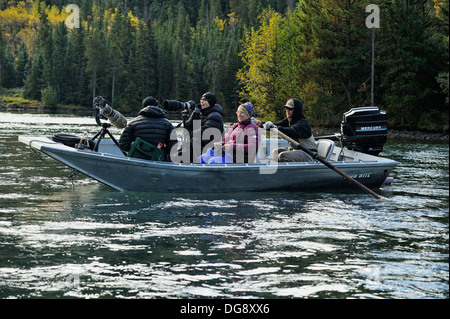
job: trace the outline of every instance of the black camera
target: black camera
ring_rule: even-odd
[[[164,104],[164,109],[167,111],[172,111],[191,110],[195,110],[196,106],[194,101],[185,102],[181,102],[174,100],[165,100],[163,106]]]

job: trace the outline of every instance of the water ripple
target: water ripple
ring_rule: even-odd
[[[75,176],[73,186],[70,173],[51,160],[46,165],[31,152],[28,147],[17,142],[17,135],[48,135],[69,130],[75,134],[97,131],[92,118],[13,114],[3,113],[0,117],[0,151],[2,163],[0,172],[0,298],[327,298],[448,298],[448,244],[449,240],[448,221],[448,145],[395,142],[386,145],[384,155],[399,161],[400,165],[393,173],[394,185],[379,191],[389,199],[380,201],[360,192],[296,193],[292,192],[221,194],[158,194],[120,193],[81,176]]]

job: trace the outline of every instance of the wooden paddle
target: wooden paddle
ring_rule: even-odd
[[[305,152],[312,157],[336,172],[360,188],[373,196],[378,199],[387,199],[377,194],[364,185],[362,184],[345,173],[331,164],[321,157],[318,154],[307,149],[302,146],[296,141],[285,134],[281,132],[276,128],[273,128],[272,131],[273,132],[281,137],[291,143],[291,145]]]

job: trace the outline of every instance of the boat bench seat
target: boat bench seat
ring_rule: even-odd
[[[317,143],[318,155],[327,161],[329,161],[330,158],[333,152],[335,145],[334,141],[333,141],[329,139],[320,139],[322,140],[318,140]]]

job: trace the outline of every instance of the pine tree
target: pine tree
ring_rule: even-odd
[[[357,92],[361,85],[370,79],[370,34],[364,23],[365,16],[364,3],[332,0],[317,1],[300,1],[292,16],[300,29],[296,31],[299,38],[300,47],[295,47],[299,54],[298,67],[295,72],[302,75],[298,82],[300,92],[304,92],[305,105],[306,113],[319,123],[328,124],[338,123],[342,113],[353,107],[365,105],[368,95],[363,91]]]
[[[172,87],[174,71],[172,62],[173,50],[173,38],[172,34],[174,33],[173,8],[171,7],[166,7],[167,19],[156,26],[155,35],[157,46],[157,58],[158,62],[157,66],[158,98],[160,101],[166,99],[177,99],[178,97],[174,96],[172,92]]]
[[[67,57],[68,52],[67,29],[63,22],[56,26],[54,30],[54,34],[53,65],[53,69],[52,76],[54,85],[56,90],[58,101],[65,99],[67,99],[67,95],[69,94],[69,89],[68,85],[69,81],[67,80],[68,74],[70,74],[68,66]]]
[[[58,105],[58,100],[57,93],[56,89],[53,86],[49,85],[48,86],[43,89],[42,89],[41,93],[42,97],[41,98],[43,107],[51,110],[54,111],[57,109]]]
[[[139,76],[138,73],[142,70],[138,70],[137,62],[137,45],[136,36],[134,36],[133,41],[129,49],[130,53],[128,60],[125,66],[124,75],[126,83],[123,87],[123,91],[120,95],[120,107],[121,111],[133,111],[135,114],[140,108],[140,101],[142,101],[138,92],[139,90],[138,84],[137,84]]]
[[[14,65],[14,56],[12,52],[11,46],[7,45],[4,51],[3,58],[0,55],[0,59],[2,59],[3,60],[2,65],[2,69],[1,76],[2,74],[2,79],[0,82],[5,88],[11,88],[16,87],[17,78],[17,74]]]
[[[107,49],[106,44],[107,44],[105,27],[103,16],[103,10],[98,7],[93,7],[93,15],[96,16],[91,25],[91,29],[88,30],[85,40],[86,71],[89,81],[89,88],[92,93],[92,100],[98,95],[103,95],[106,93],[105,84],[106,70],[104,61],[107,54]]]
[[[189,69],[188,77],[186,79],[189,89],[188,95],[190,99],[196,100],[204,93],[209,91],[209,87],[207,79],[205,77],[204,71],[206,63],[206,53],[208,48],[206,38],[207,30],[202,21],[199,21],[196,26],[193,32],[190,45],[191,49],[188,53]]]
[[[434,8],[425,0],[415,1],[390,1],[385,3],[384,9],[387,13],[386,18],[386,27],[381,35],[382,47],[380,54],[383,58],[380,62],[382,69],[382,79],[380,86],[390,117],[390,122],[394,125],[406,128],[411,128],[419,126],[426,127],[440,122],[445,111],[436,106],[443,105],[443,99],[439,100],[440,87],[436,80],[438,70],[443,68],[442,42],[437,41],[432,35],[431,22],[435,15]]]
[[[38,39],[38,47],[42,54],[43,64],[42,77],[43,87],[40,89],[46,88],[49,86],[54,86],[55,84],[53,77],[54,66],[53,65],[54,60],[53,57],[53,49],[54,51],[53,42],[53,33],[52,26],[49,22],[45,11],[42,11],[40,15],[40,29]]]
[[[180,1],[177,7],[177,17],[174,26],[174,30],[172,42],[173,52],[172,60],[174,67],[174,74],[172,90],[174,96],[178,99],[188,100],[188,89],[186,81],[188,74],[187,56],[186,52],[189,50],[190,30],[190,24],[189,19],[182,3]]]
[[[43,68],[44,62],[43,55],[42,51],[38,50],[34,55],[32,59],[29,73],[28,73],[24,87],[23,94],[24,97],[29,99],[40,100],[41,98],[41,90],[43,86]]]
[[[71,90],[67,94],[68,98],[66,101],[67,103],[71,102],[80,105],[90,106],[92,101],[90,97],[88,86],[89,80],[86,71],[87,65],[85,41],[85,29],[81,24],[81,27],[71,30],[69,37],[67,58],[68,62],[68,72],[64,79],[70,81],[66,86]]]
[[[108,42],[109,46],[108,49],[109,63],[107,71],[110,75],[111,101],[111,106],[114,106],[115,98],[119,104],[126,102],[121,95],[123,95],[128,84],[127,81],[127,76],[132,74],[127,71],[127,67],[130,67],[130,59],[133,35],[133,31],[128,16],[120,10],[117,10],[113,18],[110,32],[108,36]]]
[[[18,87],[22,87],[25,83],[26,79],[29,69],[29,59],[27,46],[23,42],[20,47],[17,59],[16,67],[17,75],[17,85]]]
[[[3,32],[1,26],[0,27],[0,90],[1,88],[3,83],[2,79],[3,79],[4,58],[5,46],[5,42],[3,38]]]
[[[149,19],[146,23],[141,23],[137,37],[137,47],[136,52],[137,56],[136,63],[138,71],[137,75],[138,91],[138,96],[142,99],[149,95],[153,96],[157,94],[156,68],[157,64],[157,50],[152,23]]]
[[[124,24],[123,14],[120,12],[116,12],[114,19],[112,23],[111,29],[110,33],[108,37],[108,64],[107,75],[108,73],[110,78],[109,80],[111,92],[110,96],[111,98],[111,106],[114,106],[114,101],[116,97],[116,92],[121,90],[116,86],[120,86],[120,78],[121,78],[124,66],[124,57],[127,52],[124,52],[124,48],[121,35],[121,31],[123,30]]]

